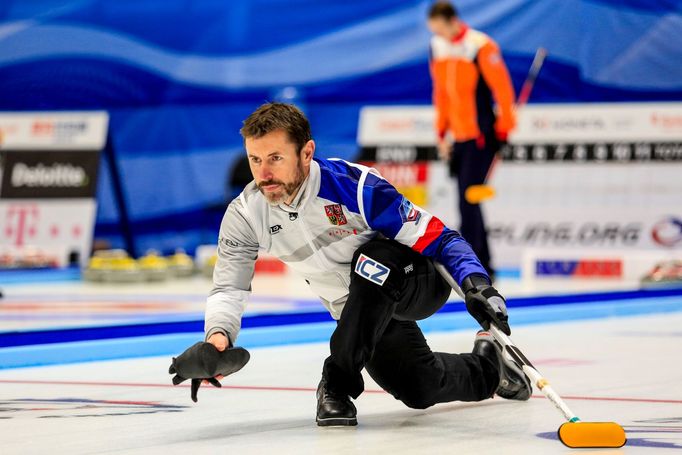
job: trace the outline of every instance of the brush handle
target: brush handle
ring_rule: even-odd
[[[491,324],[490,331],[494,337],[503,347],[504,352],[515,362],[520,366],[531,381],[555,406],[564,416],[568,422],[578,422],[580,420],[570,409],[557,393],[553,389],[548,382],[514,344],[508,336],[493,324]]]
[[[556,392],[552,388],[547,381],[535,368],[531,363],[515,345],[510,338],[495,325],[491,324],[489,330],[497,341],[503,346],[503,350],[520,366],[528,377],[557,408],[569,422],[578,422],[580,420],[570,409]],[[453,289],[464,299],[464,294],[459,286],[455,281],[452,276],[442,264],[434,261],[434,265],[436,269]]]
[[[536,52],[527,76],[517,99],[516,108],[525,105],[528,101],[535,82],[542,66],[547,55],[546,49],[542,47],[539,47]]]

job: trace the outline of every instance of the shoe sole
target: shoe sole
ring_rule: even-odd
[[[357,418],[330,418],[324,419],[316,418],[317,426],[357,426]]]
[[[523,401],[527,401],[530,397],[532,393],[532,386],[530,380],[516,362],[506,356],[504,350],[497,340],[491,340],[495,344],[499,354],[506,368],[510,370],[518,377],[522,379],[526,386],[525,390],[528,395],[524,394],[520,397],[516,396],[521,390],[507,396],[497,393],[502,398],[518,400]]]

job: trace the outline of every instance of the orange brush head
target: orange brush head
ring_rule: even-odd
[[[467,188],[465,192],[465,199],[471,204],[477,204],[489,199],[493,198],[495,195],[495,189],[491,186],[484,184],[479,185],[472,185]]]
[[[622,447],[626,442],[626,437],[624,429],[616,423],[612,422],[577,422],[562,424],[558,431],[559,438],[564,445],[571,448],[615,448]]]

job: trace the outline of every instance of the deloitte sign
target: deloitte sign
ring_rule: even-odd
[[[87,185],[89,179],[83,167],[69,164],[55,163],[50,166],[46,166],[41,163],[35,166],[29,166],[23,163],[16,163],[12,170],[11,179],[11,184],[13,188],[29,187],[60,188],[58,187],[77,188],[82,187]]]
[[[54,151],[6,151],[4,156],[2,184],[0,188],[0,194],[2,198],[12,199],[21,198],[93,198],[96,192],[95,183],[97,179],[99,152],[66,151],[62,150]]]

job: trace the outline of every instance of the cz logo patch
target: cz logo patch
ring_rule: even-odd
[[[355,267],[355,272],[364,278],[382,287],[390,273],[390,269],[384,265],[362,254],[359,257]]]
[[[347,224],[347,220],[343,212],[343,210],[340,204],[331,204],[333,205],[328,205],[324,207],[325,211],[330,223],[335,226],[339,226]]]
[[[282,226],[278,224],[277,225],[271,226],[270,227],[270,234],[272,235],[276,234],[282,230]]]

